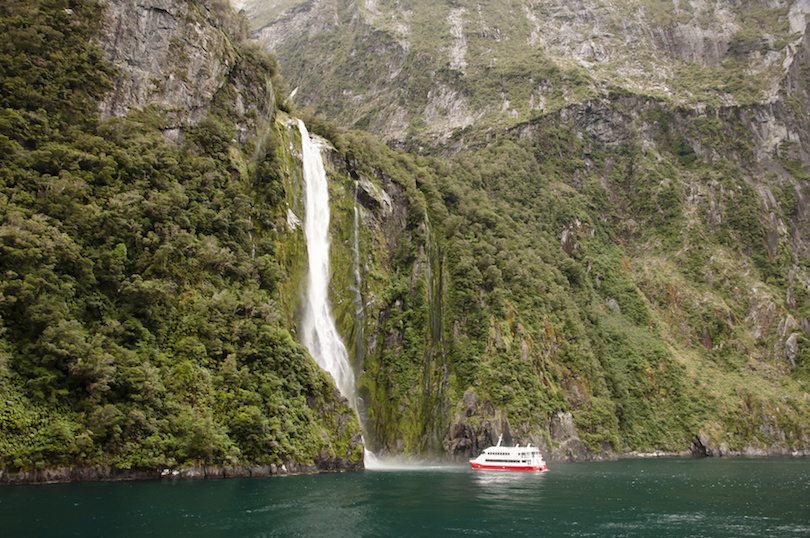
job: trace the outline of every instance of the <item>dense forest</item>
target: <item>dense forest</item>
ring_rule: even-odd
[[[554,458],[610,457],[634,451],[693,451],[704,454],[801,452],[810,449],[808,255],[805,239],[807,174],[802,143],[780,145],[772,170],[763,171],[750,129],[759,108],[717,107],[701,115],[658,99],[615,89],[605,100],[574,104],[500,129],[466,130],[451,142],[465,150],[427,156],[392,149],[368,133],[343,129],[313,112],[291,106],[277,62],[240,36],[240,19],[221,2],[179,1],[183,24],[211,27],[224,36],[228,65],[203,118],[183,122],[176,137],[176,111],[149,105],[104,118],[98,105],[123,76],[95,40],[105,23],[103,2],[19,0],[0,6],[0,170],[0,466],[15,472],[66,466],[109,466],[118,469],[270,465],[309,470],[362,466],[361,422],[366,444],[378,453],[466,458],[505,432],[508,438],[531,440]],[[333,306],[357,374],[360,420],[296,337],[306,263],[300,226],[300,138],[291,118],[301,116],[324,143],[332,196]],[[806,110],[806,75],[791,106]]]
[[[362,460],[362,448],[351,442],[357,423],[327,377],[284,327],[273,299],[285,272],[276,261],[275,242],[270,234],[251,240],[251,219],[272,219],[280,201],[278,172],[271,138],[261,147],[233,147],[235,117],[227,106],[229,84],[222,85],[209,117],[185,131],[182,145],[164,141],[159,110],[140,110],[120,120],[100,121],[98,110],[99,97],[111,90],[115,72],[91,39],[101,24],[102,5],[96,2],[6,2],[1,9],[2,53],[0,200],[0,313],[2,321],[0,360],[0,465],[13,470],[69,465],[111,465],[119,469],[172,467],[183,464],[279,464],[290,461],[312,464],[324,448],[356,462]],[[232,76],[278,79],[277,65],[269,58],[235,41],[238,59]],[[249,161],[232,150],[255,151]]]
[[[372,406],[373,439],[393,452],[434,452],[464,458],[496,440],[495,430],[543,445],[556,458],[579,458],[637,451],[692,451],[698,454],[803,452],[807,446],[807,255],[807,185],[810,150],[807,9],[802,2],[775,4],[753,1],[710,4],[675,2],[466,2],[317,2],[244,0],[255,41],[277,54],[298,102],[347,128],[369,129],[408,155],[369,149],[378,168],[366,175],[407,185],[409,175],[425,199],[410,205],[412,228],[393,250],[391,274],[380,305],[381,317],[369,324],[360,384]]]

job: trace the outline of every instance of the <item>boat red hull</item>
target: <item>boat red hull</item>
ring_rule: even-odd
[[[547,471],[548,469],[546,465],[540,466],[517,466],[501,465],[483,464],[471,461],[470,464],[473,469],[492,470],[517,471]]]

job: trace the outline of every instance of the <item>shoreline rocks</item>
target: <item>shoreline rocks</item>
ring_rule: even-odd
[[[187,480],[262,477],[276,477],[364,470],[362,463],[352,466],[329,468],[320,468],[313,464],[308,466],[291,462],[278,466],[274,464],[264,465],[231,467],[213,466],[199,466],[182,468],[144,469],[119,469],[109,466],[67,467],[48,468],[42,470],[13,472],[0,468],[0,486],[9,485],[31,485],[79,482],[106,482],[148,480]],[[591,458],[556,460],[552,458],[550,461],[582,462],[595,461],[611,461],[633,459],[644,459],[705,457],[716,458],[751,458],[810,457],[810,450],[790,451],[779,448],[769,449],[746,447],[739,451],[729,450],[708,455],[696,453],[692,451],[670,452],[661,451],[647,452],[634,451],[622,454],[615,454],[609,458]],[[459,463],[458,459],[448,457],[443,463]]]
[[[363,470],[362,460],[358,463],[341,467],[323,468],[316,465],[307,465],[290,462],[278,466],[274,464],[264,465],[228,467],[220,466],[200,466],[177,468],[147,469],[118,469],[110,466],[60,467],[29,471],[10,471],[0,468],[0,485],[16,485],[49,484],[79,482],[105,482],[147,480],[206,479],[249,477],[291,476],[296,475]]]

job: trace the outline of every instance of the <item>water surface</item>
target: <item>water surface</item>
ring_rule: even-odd
[[[810,459],[662,459],[591,463],[553,464],[548,473],[517,473],[470,470],[468,466],[440,466],[276,478],[100,483],[0,487],[0,533],[4,536],[544,536],[704,536],[708,537],[775,536],[810,536]]]

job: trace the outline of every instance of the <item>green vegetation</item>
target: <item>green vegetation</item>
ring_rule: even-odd
[[[121,120],[98,122],[97,99],[110,89],[113,72],[90,39],[99,26],[100,3],[55,1],[17,2],[0,7],[1,48],[0,202],[0,466],[15,470],[75,464],[106,464],[121,468],[148,468],[200,464],[240,465],[297,462],[310,465],[322,450],[342,458],[348,456],[350,435],[358,428],[337,423],[352,412],[336,399],[333,384],[288,332],[275,303],[278,285],[286,279],[274,228],[284,200],[278,134],[271,129],[256,147],[234,147],[236,113],[231,101],[235,87],[226,83],[216,97],[210,117],[188,130],[181,146],[165,142],[159,129],[163,122],[160,110],[140,110]],[[238,44],[234,77],[248,72],[258,87],[252,96],[261,111],[265,80],[279,81],[275,63],[249,47]],[[241,149],[255,156],[250,162],[239,157]]]
[[[512,56],[492,55],[497,28],[508,29],[510,14],[487,14],[490,33],[468,37],[468,71],[486,73],[486,83],[470,84],[446,61],[430,63],[433,40],[453,41],[437,27],[412,35],[412,49],[399,59],[421,73],[404,84],[394,104],[415,113],[425,108],[437,81],[475,103],[492,122],[458,131],[451,143],[468,145],[450,157],[432,156],[426,123],[410,122],[408,146],[424,155],[393,150],[366,133],[344,130],[309,111],[301,111],[311,131],[331,141],[333,305],[356,371],[371,448],[407,454],[441,452],[467,390],[517,433],[558,448],[550,432],[559,413],[570,413],[582,444],[591,451],[685,450],[702,434],[734,451],[749,446],[806,449],[810,412],[805,395],[810,361],[803,329],[810,311],[801,292],[810,280],[802,237],[807,170],[799,147],[782,144],[769,176],[759,170],[745,108],[706,108],[702,114],[617,89],[583,106],[568,106],[595,97],[593,75],[534,50],[528,63],[514,42],[504,44]],[[303,215],[297,129],[288,126],[290,110],[281,91],[275,61],[229,36],[234,65],[205,119],[184,129],[181,144],[164,140],[165,112],[153,107],[101,122],[96,107],[116,76],[91,38],[99,30],[99,3],[29,0],[0,7],[0,27],[8,38],[0,48],[0,461],[8,469],[104,464],[124,469],[193,465],[310,464],[326,457],[359,461],[356,419],[294,336],[306,268],[304,233],[293,221]],[[353,64],[331,66],[323,90],[359,92],[379,74],[391,36],[361,27],[338,42],[316,35],[316,43],[344,52]],[[352,124],[372,127],[381,108],[355,109]],[[302,66],[311,75],[325,66],[302,48]],[[329,115],[343,114],[348,100],[324,98]],[[543,112],[528,105],[537,88],[544,88]],[[793,332],[799,348],[789,355],[786,341]],[[504,120],[499,107],[508,100],[514,113]],[[337,15],[352,20],[343,4]],[[481,410],[469,423],[483,424]]]
[[[391,261],[375,256],[370,270],[378,276],[366,296],[375,298],[379,314],[367,318],[364,334],[373,335],[363,364],[360,394],[368,406],[372,448],[405,453],[438,451],[449,420],[443,409],[455,407],[469,387],[500,410],[516,431],[542,438],[544,429],[559,412],[572,412],[581,440],[592,450],[686,450],[701,431],[733,451],[748,446],[802,447],[808,408],[803,402],[803,354],[794,367],[784,357],[784,339],[775,326],[802,313],[785,311],[786,274],[797,260],[789,254],[773,260],[767,248],[760,198],[737,163],[718,158],[707,163],[693,147],[727,148],[732,156],[745,148],[737,118],[716,124],[652,102],[648,120],[656,128],[654,145],[642,150],[635,140],[609,146],[582,132],[576,122],[551,115],[502,136],[477,151],[442,159],[398,153],[359,133],[313,128],[330,137],[344,158],[364,177],[390,179],[404,191],[409,213],[403,233],[388,237]],[[443,301],[431,300],[426,274],[429,241],[439,245],[440,260],[430,259],[433,273],[441,265]],[[776,413],[784,439],[751,426],[769,413]],[[790,186],[776,195],[787,218],[795,218],[796,202]],[[435,346],[431,318],[441,316],[441,348]],[[340,316],[346,333],[358,334],[351,316]],[[608,123],[613,112],[605,108],[590,112]],[[344,280],[348,288],[350,264],[343,262]],[[369,255],[376,239],[363,236]],[[349,256],[336,245],[336,259]]]

